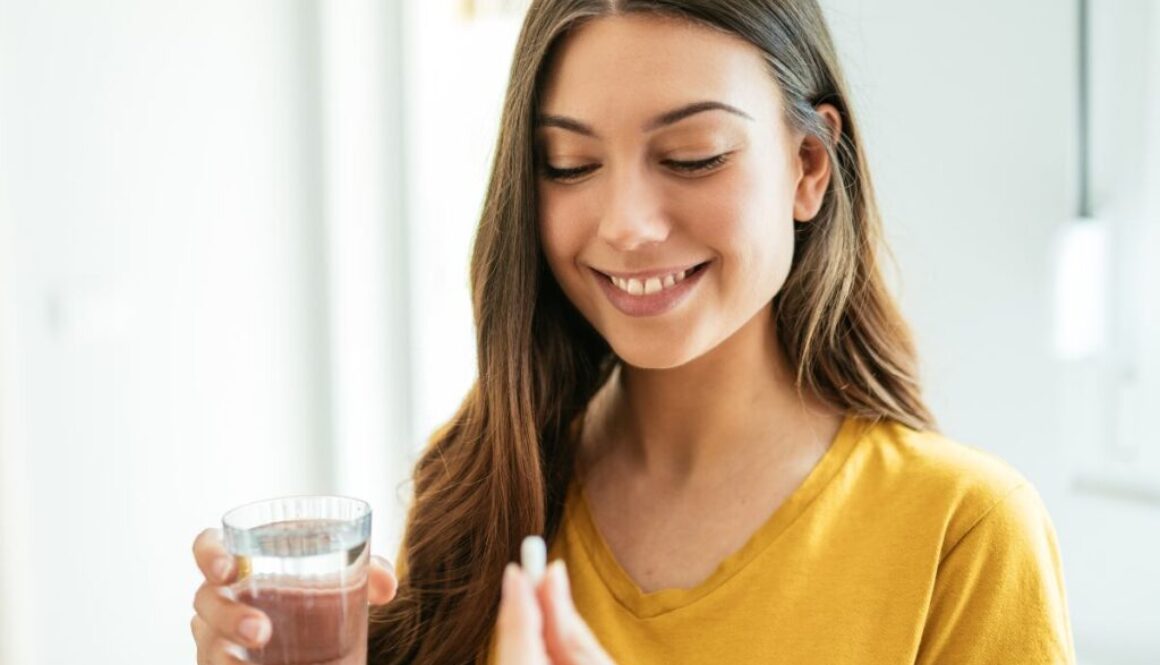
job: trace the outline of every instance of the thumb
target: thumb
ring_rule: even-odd
[[[539,597],[544,609],[544,637],[549,656],[555,665],[613,665],[613,660],[604,650],[595,636],[576,610],[571,595],[568,575],[563,560],[558,559],[550,565],[539,590]]]
[[[373,605],[383,605],[390,602],[395,596],[398,586],[398,582],[392,564],[384,558],[376,555],[371,557],[370,565],[368,567],[368,604]]]

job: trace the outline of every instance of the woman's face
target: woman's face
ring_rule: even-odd
[[[649,16],[620,16],[597,19],[576,31],[561,44],[546,78],[537,126],[539,224],[546,260],[565,294],[625,362],[637,367],[659,369],[680,366],[712,349],[767,309],[786,279],[793,255],[793,218],[810,219],[820,202],[798,194],[802,180],[801,140],[784,125],[779,91],[759,51],[741,39],[684,22]]]

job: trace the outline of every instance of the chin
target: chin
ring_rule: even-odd
[[[669,345],[644,342],[628,344],[618,344],[609,340],[613,351],[620,360],[633,368],[651,370],[663,370],[676,368],[684,365],[703,355],[704,349],[695,348],[688,344],[675,344]]]

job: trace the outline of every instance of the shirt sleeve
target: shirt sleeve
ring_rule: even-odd
[[[1012,490],[971,527],[940,561],[916,663],[920,665],[971,664],[1014,662],[1033,664],[1075,663],[1075,656],[1056,532],[1038,494],[1030,484],[1024,483]]]

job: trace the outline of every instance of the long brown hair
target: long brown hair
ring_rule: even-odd
[[[570,304],[548,269],[540,245],[536,216],[536,159],[533,144],[534,121],[545,67],[561,37],[596,16],[645,12],[679,17],[735,34],[764,51],[772,78],[781,88],[789,126],[820,138],[833,165],[830,184],[816,219],[797,226],[793,266],[774,303],[778,336],[796,370],[797,389],[814,393],[852,416],[895,421],[919,430],[934,427],[920,393],[914,352],[908,329],[886,287],[878,265],[881,225],[864,154],[834,47],[817,0],[535,0],[528,11],[516,46],[491,176],[474,245],[471,272],[479,378],[450,422],[435,434],[414,468],[414,496],[397,565],[400,585],[395,600],[372,611],[369,654],[372,664],[477,662],[484,659],[497,613],[502,568],[515,558],[523,536],[542,533],[549,542],[559,528],[575,445],[570,429],[617,362],[608,345]],[[844,122],[837,140],[815,106],[824,102],[837,107]]]

